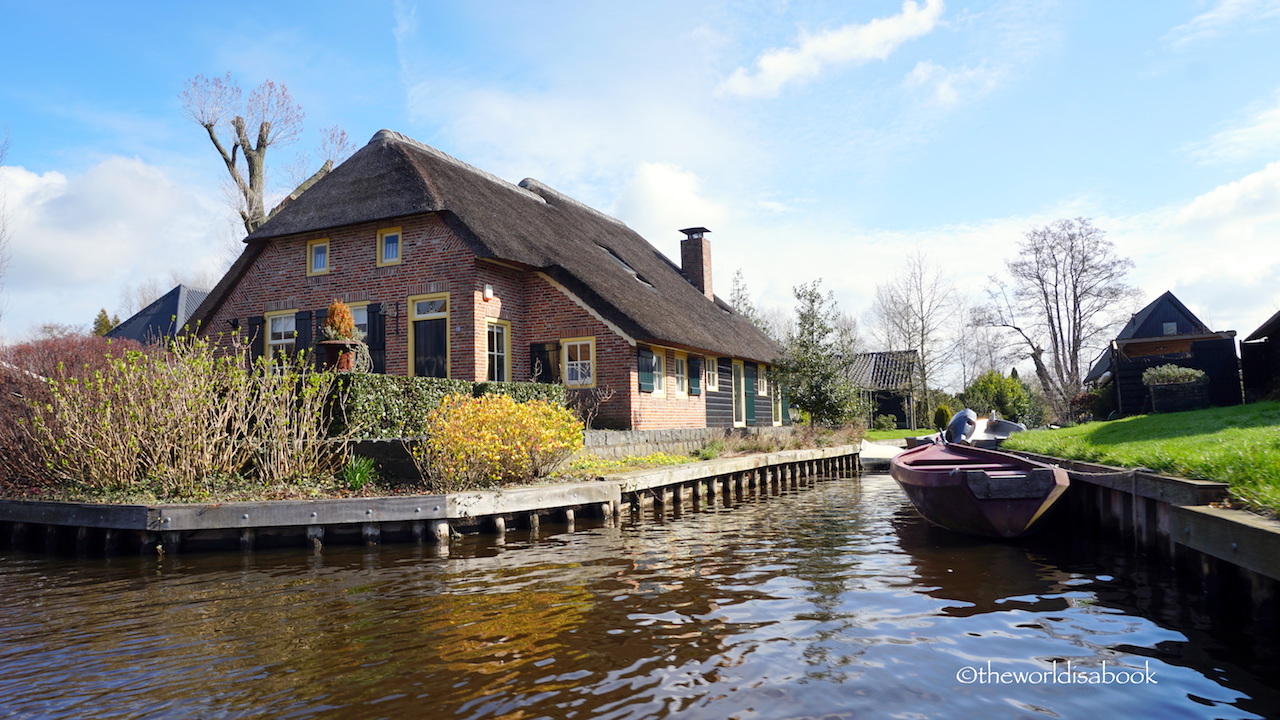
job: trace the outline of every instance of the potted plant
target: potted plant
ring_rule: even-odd
[[[317,343],[324,349],[326,366],[341,372],[349,372],[354,370],[358,353],[363,346],[364,333],[356,328],[353,316],[346,304],[336,299],[328,306],[326,316],[320,329],[324,339]]]
[[[1168,364],[1148,368],[1143,372],[1142,381],[1150,389],[1152,404],[1152,412],[1156,413],[1181,411],[1209,407],[1207,375],[1203,370]]]

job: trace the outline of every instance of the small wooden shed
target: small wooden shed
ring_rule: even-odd
[[[1240,349],[1244,391],[1246,402],[1253,402],[1276,394],[1280,389],[1280,312],[1277,312],[1246,338],[1241,344]]]
[[[1146,369],[1160,365],[1170,364],[1202,370],[1207,374],[1209,404],[1215,406],[1236,405],[1242,403],[1240,364],[1236,351],[1235,331],[1212,331],[1170,292],[1166,292],[1134,315],[1095,363],[1085,379],[1085,383],[1101,383],[1109,379],[1116,383],[1116,401],[1119,415],[1131,415],[1151,412],[1150,396],[1141,375]]]

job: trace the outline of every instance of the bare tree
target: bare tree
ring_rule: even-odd
[[[127,318],[132,316],[162,296],[167,290],[155,277],[140,280],[140,282],[128,284],[121,288],[120,297],[120,314]]]
[[[940,268],[931,266],[924,254],[918,249],[906,257],[906,267],[892,280],[877,287],[872,313],[877,339],[889,350],[915,350],[918,356],[914,376],[914,382],[918,408],[917,421],[926,421],[932,417],[931,385],[936,386],[943,369],[954,356],[956,343],[954,329],[960,320],[961,301],[952,281]]]
[[[1008,337],[999,329],[984,323],[988,310],[980,307],[971,307],[966,309],[964,319],[961,325],[964,329],[957,339],[956,346],[955,363],[960,373],[959,387],[966,387],[982,374],[992,370],[1003,371],[1004,368],[1014,365],[1019,358]]]
[[[269,147],[287,145],[298,138],[302,130],[304,115],[301,105],[295,104],[285,85],[266,80],[249,94],[247,101],[242,103],[242,91],[228,73],[223,77],[207,78],[200,74],[187,82],[181,96],[184,113],[205,129],[224,163],[235,189],[236,206],[247,232],[251,233],[263,224],[289,200],[295,197],[325,174],[352,149],[345,133],[336,127],[325,130],[321,143],[322,167],[307,179],[293,184],[298,188],[273,210],[267,211],[265,195],[267,189],[266,156]],[[225,145],[219,131],[228,131],[230,146]]]
[[[1104,231],[1093,226],[1088,218],[1065,219],[1026,231],[1017,259],[1006,262],[1009,279],[993,277],[987,306],[980,322],[1009,331],[1035,366],[1036,376],[1052,407],[1059,417],[1067,417],[1070,399],[1081,390],[1087,362],[1108,338],[1108,333],[1123,316],[1137,291],[1123,282],[1133,264],[1131,260],[1119,257]]]

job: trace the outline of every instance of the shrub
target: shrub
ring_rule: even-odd
[[[1206,377],[1206,373],[1202,370],[1169,364],[1149,368],[1143,372],[1142,379],[1143,384],[1148,386],[1155,385],[1202,382]]]
[[[445,397],[452,395],[472,395],[472,382],[439,378],[403,377],[374,374],[351,374],[343,377],[334,398],[335,434],[346,434],[361,438],[384,438],[415,437],[425,435],[427,417]]]
[[[935,410],[933,418],[933,428],[939,430],[944,430],[948,425],[953,414],[950,408],[945,405],[940,405]]]
[[[250,362],[245,346],[217,355],[207,341],[188,339],[173,343],[164,355],[135,350],[107,359],[106,364],[83,377],[49,378],[47,400],[29,400],[30,420],[27,426],[41,453],[43,478],[67,489],[103,493],[133,493],[167,499],[204,498],[218,485],[235,484],[243,489],[262,488],[305,479],[331,478],[346,458],[346,442],[327,442],[328,421],[325,410],[333,375],[309,372],[309,359]]]
[[[875,417],[873,424],[873,430],[894,430],[897,426],[897,419],[894,415],[883,414]]]
[[[338,300],[334,299],[327,309],[325,319],[321,327],[322,333],[327,340],[361,340],[363,337],[357,337],[357,331],[352,313],[346,304]]]
[[[491,394],[473,398],[461,395],[447,396],[428,416],[426,422],[427,437],[409,445],[415,464],[427,482],[428,492],[442,493],[509,483],[527,483],[546,475],[583,445],[583,428],[571,410],[542,400],[519,403],[508,395]]]
[[[538,400],[561,406],[566,404],[565,388],[559,384],[503,382],[474,382],[441,378],[391,376],[378,374],[353,374],[342,378],[340,387],[341,402],[336,399],[334,432],[346,433],[358,438],[384,438],[417,437],[427,434],[426,417],[447,397],[455,395],[471,396],[506,395],[519,402]]]
[[[567,404],[566,387],[560,384],[520,382],[481,382],[474,384],[473,395],[477,397],[494,394],[506,395],[518,402],[528,402],[534,400],[541,400],[554,405],[563,406]]]
[[[1035,422],[1038,413],[1034,412],[1032,398],[1027,388],[1020,380],[1003,376],[999,371],[991,370],[980,375],[960,393],[959,399],[969,408],[974,410],[980,417],[994,410],[1003,418],[1022,423]]]
[[[64,380],[89,377],[109,366],[112,360],[129,351],[158,354],[160,350],[128,340],[116,340],[88,335],[72,335],[56,338],[46,339],[0,348],[0,425],[0,479],[19,478],[29,481],[47,480],[43,457],[31,430],[33,408],[47,405],[52,399],[47,381],[51,379]]]

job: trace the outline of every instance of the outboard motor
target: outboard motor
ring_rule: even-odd
[[[976,429],[977,417],[974,411],[966,408],[952,417],[943,435],[943,439],[948,443],[963,444],[973,435]]]

